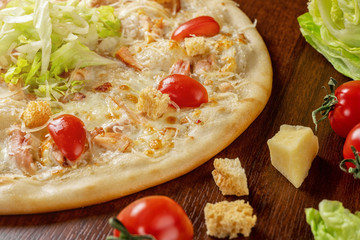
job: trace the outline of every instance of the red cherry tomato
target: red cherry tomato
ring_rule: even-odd
[[[344,159],[355,159],[354,153],[353,152],[351,148],[353,145],[358,152],[360,149],[360,123],[356,125],[355,125],[348,134],[345,141],[343,148],[343,155]],[[354,168],[355,166],[354,164],[350,162],[346,162],[346,167],[348,168],[350,167]]]
[[[338,103],[334,105],[334,109],[329,113],[329,118],[332,129],[339,135],[343,137],[346,137],[348,133],[356,124],[360,123],[360,81],[350,81],[345,83],[338,87],[335,91],[335,95],[338,99]]]
[[[340,136],[345,138],[349,132],[356,124],[360,123],[360,81],[350,81],[345,83],[341,85],[334,91],[334,89],[336,82],[335,80],[331,78],[329,85],[332,92],[324,98],[329,100],[326,105],[326,99],[323,106],[323,110],[328,117],[331,126],[335,133]],[[337,98],[337,103],[334,104],[334,102]]]
[[[193,240],[193,227],[191,222],[181,206],[173,200],[165,196],[150,196],[136,200],[126,207],[118,214],[117,219],[120,220],[131,234],[144,235],[152,235],[157,240]],[[114,232],[114,236],[118,237],[120,235],[119,231],[115,229]]]
[[[68,114],[64,114],[56,118],[49,122],[47,127],[52,138],[59,149],[64,156],[69,160],[74,161],[80,157],[84,150],[86,141],[86,132],[84,127],[84,123],[78,118],[72,115]]]
[[[185,75],[178,74],[174,74],[165,78],[159,83],[158,90],[169,95],[171,100],[175,102],[180,108],[187,107],[199,107],[203,103],[208,103],[208,94],[204,86],[199,82],[192,78]]]
[[[197,36],[201,36],[210,37],[215,35],[219,33],[220,29],[219,25],[212,17],[208,16],[201,16],[196,18],[195,18],[188,21],[179,26],[173,33],[171,37],[172,40],[178,41],[182,41],[184,38],[189,37],[193,35]]]

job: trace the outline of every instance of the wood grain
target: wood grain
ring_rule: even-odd
[[[333,133],[328,122],[323,122],[316,133],[319,138],[320,150],[303,185],[297,190],[270,164],[269,152],[266,141],[274,135],[282,124],[304,125],[312,127],[311,111],[322,103],[322,99],[326,92],[323,88],[331,76],[341,83],[350,80],[335,71],[333,67],[319,54],[306,43],[299,30],[296,17],[307,11],[307,0],[290,1],[284,0],[273,0],[269,1],[259,0],[237,0],[241,8],[253,21],[257,20],[257,29],[263,37],[271,56],[274,73],[273,91],[270,100],[262,113],[245,132],[228,147],[215,157],[239,157],[248,177],[250,195],[242,198],[250,202],[258,218],[257,224],[250,235],[250,239],[298,239],[313,239],[311,232],[305,220],[304,208],[309,207],[316,207],[323,198],[342,201],[351,211],[360,210],[360,195],[356,194],[360,186],[360,182],[353,179],[351,175],[343,174],[338,166],[344,140]],[[223,200],[234,200],[239,198],[230,196],[223,197],[212,179],[213,158],[199,168],[177,179],[153,188],[114,201],[85,208],[53,213],[18,216],[0,216],[0,239],[104,239],[111,233],[111,229],[107,223],[108,219],[132,201],[141,197],[156,194],[169,196],[182,205],[194,224],[195,240],[214,239],[206,235],[203,210],[207,202],[217,202]]]

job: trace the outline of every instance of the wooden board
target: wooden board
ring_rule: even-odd
[[[305,220],[304,208],[309,207],[317,207],[322,198],[342,201],[351,211],[360,210],[360,196],[357,192],[360,187],[360,180],[354,180],[352,176],[343,173],[338,166],[342,156],[343,139],[334,134],[327,120],[320,125],[317,134],[319,138],[320,150],[303,185],[297,190],[271,165],[266,141],[274,135],[282,124],[300,125],[314,127],[311,118],[311,111],[322,104],[323,96],[328,92],[323,88],[332,76],[340,83],[350,80],[338,73],[325,59],[306,43],[299,30],[297,17],[307,11],[307,0],[289,1],[285,0],[255,1],[237,0],[242,10],[253,20],[257,19],[257,28],[265,40],[271,56],[274,73],[273,91],[268,104],[256,121],[237,139],[227,148],[216,156],[232,158],[239,157],[248,177],[250,196],[241,198],[250,202],[258,218],[257,224],[250,235],[250,239],[289,239],[313,239],[309,226]],[[129,203],[141,197],[157,194],[169,196],[182,205],[194,224],[195,240],[212,239],[206,235],[203,210],[206,203],[240,199],[232,196],[223,197],[212,179],[213,159],[185,176],[136,194],[103,204],[79,209],[53,213],[22,216],[0,216],[0,239],[105,239],[112,231],[107,222],[110,217],[115,215]]]

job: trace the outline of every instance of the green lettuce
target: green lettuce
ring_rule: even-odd
[[[121,24],[119,19],[114,14],[114,8],[110,6],[102,6],[98,8],[91,8],[86,5],[86,1],[72,0],[65,1],[47,0],[11,0],[5,9],[0,10],[0,55],[3,67],[8,70],[2,76],[6,82],[16,84],[20,82],[23,86],[27,86],[27,90],[41,97],[46,96],[57,98],[68,93],[80,90],[83,82],[79,81],[73,81],[68,78],[62,77],[64,72],[68,72],[72,70],[89,66],[111,64],[115,62],[94,52],[99,41],[111,37],[120,37]]]
[[[300,26],[300,30],[306,41],[326,58],[335,68],[339,72],[353,79],[360,79],[360,0],[355,0],[351,1],[347,0],[310,0],[308,4],[308,12],[298,17],[298,21]]]
[[[353,215],[348,209],[344,208],[342,203],[338,201],[322,200],[319,205],[319,210],[312,208],[308,208],[305,210],[307,223],[310,225],[312,233],[313,233],[315,240],[356,240],[360,239],[360,212],[357,212]]]

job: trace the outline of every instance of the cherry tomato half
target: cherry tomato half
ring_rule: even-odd
[[[199,107],[203,103],[208,103],[208,95],[207,91],[203,85],[199,82],[192,78],[185,75],[178,74],[174,74],[165,78],[159,83],[158,88],[161,92],[169,95],[171,100],[175,102],[180,108],[187,107]]]
[[[345,138],[349,132],[356,124],[360,123],[360,81],[349,81],[339,86],[335,91],[335,95],[338,101],[334,106],[333,110],[329,113],[328,117],[330,121],[331,126],[335,133]]]
[[[189,37],[193,35],[197,36],[201,36],[210,37],[215,35],[219,33],[220,29],[219,25],[212,17],[208,16],[201,16],[196,18],[195,18],[188,21],[179,26],[173,33],[171,37],[172,40],[178,41],[182,41],[184,38]]]
[[[78,118],[72,115],[68,114],[64,114],[56,118],[49,122],[47,127],[52,138],[59,149],[64,156],[68,159],[74,161],[80,157],[84,150],[86,141],[86,131],[84,127],[84,123]]]
[[[136,200],[126,207],[118,214],[117,219],[120,220],[131,234],[148,235],[152,235],[157,240],[193,240],[193,227],[190,220],[181,206],[173,200],[165,196],[150,196]],[[118,237],[120,235],[119,231],[115,229],[114,232],[114,236]]]

